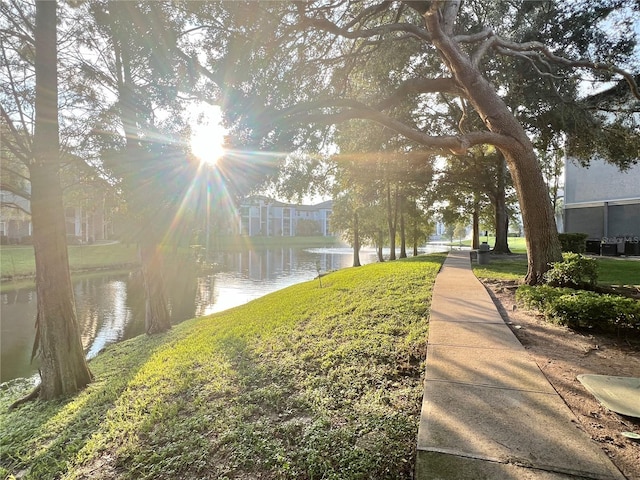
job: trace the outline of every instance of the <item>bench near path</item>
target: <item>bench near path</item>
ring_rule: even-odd
[[[612,479],[621,480],[625,478],[596,443],[578,427],[577,420],[505,323],[488,293],[471,271],[468,251],[451,251],[435,281],[430,318],[424,395],[418,437],[416,471],[416,480],[458,479],[463,480],[495,479],[499,480],[556,479]]]

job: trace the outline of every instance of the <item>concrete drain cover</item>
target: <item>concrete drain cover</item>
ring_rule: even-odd
[[[590,393],[594,395],[599,402],[607,408],[622,415],[640,418],[640,378],[636,377],[624,377],[600,375],[589,374],[577,375],[577,378]]]

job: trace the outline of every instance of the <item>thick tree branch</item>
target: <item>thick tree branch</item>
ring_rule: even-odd
[[[370,18],[388,9],[392,2],[388,1],[384,1],[379,4],[370,6],[366,8],[359,14],[355,17],[348,23],[344,27],[345,29],[349,29],[358,24],[365,21]]]
[[[310,26],[323,31],[339,36],[352,39],[367,38],[398,32],[408,33],[425,41],[430,41],[430,36],[427,31],[413,24],[407,23],[397,23],[382,25],[361,30],[352,30],[348,28],[340,27],[332,22],[324,18],[313,18],[305,16],[301,10],[300,15],[301,19],[300,23],[304,26]]]
[[[491,35],[472,53],[471,58],[472,64],[477,68],[486,52],[493,47],[496,42],[497,38],[490,31]]]
[[[491,29],[486,29],[474,34],[457,35],[453,37],[453,40],[458,43],[463,43],[467,44],[476,43],[482,42],[493,37],[495,35]]]
[[[17,210],[27,215],[31,215],[31,212],[27,210],[21,206],[16,203],[12,202],[0,202],[0,206],[3,208],[11,209],[13,210]]]
[[[401,84],[393,94],[382,101],[375,107],[378,110],[385,110],[395,105],[408,96],[424,93],[449,93],[455,95],[464,95],[464,91],[457,86],[454,79],[441,77],[439,78],[416,78],[407,80]]]
[[[0,185],[0,190],[8,192],[14,195],[30,201],[31,196],[30,193],[9,183],[3,182]]]
[[[299,105],[280,113],[280,120],[276,119],[275,123],[282,122],[296,124],[306,123],[335,124],[354,119],[368,119],[386,127],[424,146],[430,147],[436,150],[447,150],[457,154],[462,154],[469,148],[476,145],[490,144],[500,148],[513,148],[515,141],[507,136],[491,132],[472,132],[457,136],[431,136],[414,128],[383,113],[354,100],[328,100]],[[309,113],[315,110],[328,108],[333,109],[337,108],[341,110],[336,113]]]
[[[461,5],[461,0],[440,0],[433,2],[433,8],[438,8],[442,21],[442,27],[445,34],[452,35],[455,26],[455,22]]]
[[[542,58],[538,53],[534,52],[518,52],[509,50],[501,47],[495,46],[495,51],[498,53],[509,56],[520,58],[528,62],[535,71],[539,75],[543,77],[547,77],[560,80],[564,77],[557,75],[555,75],[549,72],[545,72],[541,71],[536,62],[536,59],[541,63],[549,67],[548,63],[542,59]]]

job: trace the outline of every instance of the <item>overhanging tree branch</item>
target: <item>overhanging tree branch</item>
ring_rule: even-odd
[[[354,119],[368,119],[386,127],[424,146],[439,150],[450,151],[457,154],[464,153],[469,148],[476,145],[490,144],[500,148],[512,148],[515,142],[511,137],[487,131],[466,133],[458,136],[431,136],[385,114],[354,100],[328,100],[326,101],[312,102],[298,105],[279,113],[279,118],[273,123],[308,124],[335,124]],[[334,113],[311,113],[315,110],[340,108],[341,111]]]
[[[623,69],[613,65],[590,61],[585,59],[573,60],[556,55],[544,44],[535,41],[522,43],[513,42],[497,37],[494,45],[497,51],[502,54],[514,56],[518,54],[525,55],[536,52],[552,63],[566,67],[575,68],[584,68],[597,71],[603,71],[619,75],[623,77],[629,86],[632,93],[636,98],[640,99],[640,90],[632,74]]]
[[[422,40],[429,41],[431,40],[429,33],[424,29],[409,23],[396,23],[377,26],[361,30],[351,30],[350,27],[340,27],[325,18],[313,18],[305,16],[303,11],[303,7],[301,4],[298,9],[301,19],[300,23],[302,27],[308,26],[349,39],[369,38],[392,33],[397,32],[409,33]]]
[[[448,93],[459,96],[464,94],[463,90],[459,88],[454,79],[450,78],[441,77],[439,78],[415,78],[404,81],[396,90],[393,94],[381,102],[376,105],[376,110],[385,110],[398,104],[403,99],[410,95],[414,95],[424,93]]]
[[[16,196],[29,200],[30,198],[30,193],[9,183],[3,182],[0,185],[0,190],[8,192]]]

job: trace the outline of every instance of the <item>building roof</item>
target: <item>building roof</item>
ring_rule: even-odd
[[[323,209],[332,209],[333,200],[329,200],[313,205],[306,205],[286,203],[278,201],[262,195],[255,195],[244,199],[239,203],[242,205],[254,205],[261,201],[270,205],[273,206],[294,208],[299,211],[317,211]]]

